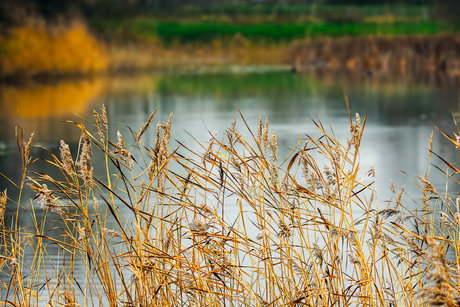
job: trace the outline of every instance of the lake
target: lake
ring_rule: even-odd
[[[259,117],[268,118],[271,128],[276,130],[281,157],[286,157],[302,135],[320,136],[312,120],[320,121],[326,126],[330,124],[338,138],[345,143],[349,133],[349,119],[343,92],[344,86],[348,92],[351,114],[360,113],[362,119],[367,111],[367,120],[361,150],[361,164],[364,171],[373,165],[376,170],[376,183],[380,201],[386,201],[391,195],[388,188],[392,179],[397,188],[406,185],[406,191],[418,191],[410,179],[398,170],[404,170],[410,177],[422,176],[428,169],[428,148],[431,131],[434,131],[433,151],[439,154],[449,161],[456,162],[458,150],[438,132],[437,128],[452,136],[456,130],[452,114],[460,111],[459,90],[417,83],[406,84],[374,81],[370,78],[347,84],[345,80],[324,79],[284,72],[246,74],[211,74],[207,75],[177,74],[71,81],[49,84],[34,84],[26,87],[2,86],[0,100],[2,111],[0,129],[0,169],[5,176],[17,183],[21,177],[21,166],[16,143],[14,126],[23,127],[25,140],[34,130],[34,147],[31,152],[34,157],[43,156],[42,146],[57,152],[60,140],[64,140],[76,150],[79,139],[79,130],[74,124],[58,122],[68,120],[83,122],[83,118],[93,119],[92,111],[105,104],[108,112],[112,137],[116,141],[116,131],[120,130],[124,135],[128,132],[126,125],[137,131],[155,108],[160,107],[154,122],[165,121],[173,111],[172,138],[190,145],[195,143],[189,134],[203,142],[208,142],[211,133],[218,132],[219,138],[236,118],[241,134],[246,130],[238,110],[254,132],[257,132]],[[15,192],[3,177],[0,182],[2,188],[8,187],[11,194]],[[441,185],[445,181],[443,176],[436,176],[431,178]],[[40,171],[39,160],[36,170]],[[172,148],[178,144],[172,141]],[[154,137],[154,127],[150,133]]]
[[[236,118],[239,132],[246,138],[251,138],[244,122],[256,133],[260,117],[269,119],[269,127],[277,132],[280,162],[295,148],[301,138],[322,136],[314,122],[320,122],[326,127],[331,126],[336,137],[345,144],[350,134],[350,121],[343,90],[347,92],[352,118],[358,112],[363,119],[367,111],[367,119],[360,151],[360,162],[363,177],[372,165],[375,169],[378,206],[383,209],[393,196],[389,187],[392,179],[397,190],[404,186],[408,196],[402,197],[407,208],[416,208],[415,200],[420,203],[421,194],[417,186],[418,178],[428,171],[430,134],[434,130],[433,151],[452,163],[459,162],[459,151],[453,144],[438,132],[438,128],[451,136],[457,132],[452,115],[460,111],[459,87],[444,87],[424,82],[402,82],[365,77],[351,82],[345,78],[328,78],[280,72],[238,74],[165,74],[66,81],[50,84],[31,84],[27,86],[2,85],[0,91],[1,118],[0,129],[0,172],[15,183],[21,180],[21,160],[15,138],[15,125],[23,128],[25,141],[34,132],[34,145],[31,152],[32,158],[49,157],[46,147],[58,156],[60,140],[66,140],[75,158],[81,131],[73,124],[60,121],[69,120],[84,123],[84,118],[93,120],[93,109],[99,110],[105,104],[109,119],[109,133],[115,143],[118,129],[125,137],[126,144],[131,142],[129,126],[136,132],[158,106],[155,122],[167,120],[172,111],[171,148],[177,147],[179,142],[196,151],[203,151],[193,138],[201,142],[207,142],[215,132],[218,139],[223,139],[224,132]],[[45,172],[58,177],[60,172],[39,160],[30,167],[35,172]],[[445,187],[445,175],[432,167],[431,181],[441,192]],[[18,190],[3,176],[0,180],[0,190],[8,189],[8,195],[14,199]],[[103,176],[106,169],[97,169],[102,155],[95,155],[93,162],[96,176]],[[155,126],[143,138],[147,145],[154,146]],[[59,261],[59,247],[50,245],[48,250],[54,260]],[[34,199],[35,193],[26,185],[22,199]],[[20,218],[20,225],[26,227],[34,224],[28,215]],[[48,226],[47,235],[61,235],[61,230]],[[433,159],[433,164],[445,169],[440,159]],[[16,209],[10,206],[5,216],[10,217]],[[450,193],[455,193],[457,188],[448,186]],[[43,211],[37,209],[39,219]],[[9,282],[5,275],[1,280]]]

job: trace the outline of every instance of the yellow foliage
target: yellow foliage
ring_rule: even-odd
[[[28,25],[12,29],[7,36],[0,38],[0,73],[3,75],[23,75],[30,76],[41,73],[66,74],[83,74],[99,72],[107,69],[108,65],[108,60],[104,49],[102,45],[98,43],[96,39],[89,34],[86,27],[80,23],[75,23],[70,26],[56,26],[52,28],[43,26],[32,26]]]
[[[114,71],[186,68],[219,65],[259,65],[282,64],[286,48],[282,46],[251,45],[241,37],[237,37],[231,46],[223,46],[221,41],[215,40],[211,46],[179,46],[175,48],[164,48],[156,44],[148,43],[137,45],[128,44],[106,45],[100,42],[89,33],[87,27],[82,23],[76,22],[68,26],[47,26],[42,23],[32,22],[23,26],[10,29],[7,36],[0,36],[0,76],[22,76],[29,77],[44,74],[56,76],[90,74],[108,71]]]

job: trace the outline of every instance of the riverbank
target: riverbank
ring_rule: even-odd
[[[282,65],[292,67],[294,71],[326,70],[335,72],[344,70],[372,75],[380,74],[403,75],[410,74],[419,75],[440,72],[449,76],[457,76],[460,70],[460,34],[453,34],[402,36],[364,36],[337,38],[313,38],[275,43],[248,38],[238,33],[230,39],[216,39],[211,42],[191,43],[176,41],[174,43],[154,36],[138,36],[143,32],[138,28],[136,33],[125,34],[113,32],[111,36],[96,36],[83,22],[75,22],[70,24],[50,27],[43,24],[31,24],[10,29],[7,35],[0,37],[0,79],[16,81],[39,78],[52,79],[83,77],[107,74],[159,71],[227,71],[230,67],[277,66]]]
[[[125,40],[121,37],[107,40],[96,38],[84,24],[78,22],[70,25],[49,27],[42,25],[28,25],[10,29],[7,35],[0,37],[0,79],[18,81],[35,78],[42,79],[70,78],[119,73],[127,73],[147,71],[164,71],[187,70],[226,69],[230,66],[275,66],[283,63],[286,46],[282,45],[254,44],[249,43],[244,39],[235,38],[230,46],[212,45],[179,45],[167,47],[157,41],[146,39]]]

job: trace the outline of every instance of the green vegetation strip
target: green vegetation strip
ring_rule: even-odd
[[[149,39],[159,39],[166,44],[177,43],[209,43],[216,40],[229,41],[236,37],[241,36],[250,41],[275,43],[284,42],[290,42],[297,39],[321,37],[332,37],[336,38],[348,36],[397,35],[431,35],[439,33],[454,33],[458,31],[456,27],[438,22],[432,21],[408,22],[402,21],[394,23],[339,23],[311,22],[292,24],[269,23],[247,24],[200,22],[186,23],[160,22],[150,19],[138,19],[126,23],[124,28],[140,38]]]

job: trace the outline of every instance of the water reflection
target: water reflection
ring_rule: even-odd
[[[26,136],[35,130],[35,144],[44,145],[56,153],[60,140],[65,139],[73,149],[78,148],[80,131],[75,125],[55,122],[68,119],[83,122],[72,113],[91,119],[93,107],[97,109],[105,102],[108,112],[112,137],[118,129],[125,134],[127,127],[138,128],[156,107],[160,106],[156,120],[166,121],[170,113],[174,111],[172,134],[178,141],[186,141],[193,149],[194,143],[188,133],[200,141],[208,141],[211,133],[222,132],[234,119],[238,119],[241,132],[246,130],[238,112],[240,110],[249,126],[256,130],[259,117],[269,118],[271,128],[276,130],[282,155],[287,155],[304,133],[315,136],[318,132],[312,121],[320,119],[326,125],[331,123],[338,138],[345,142],[348,135],[349,120],[343,93],[343,84],[346,84],[352,113],[359,112],[363,117],[367,110],[367,121],[361,154],[362,167],[375,166],[377,173],[377,185],[382,187],[380,197],[391,197],[387,190],[390,179],[401,185],[409,181],[397,171],[402,169],[412,176],[422,176],[427,169],[428,154],[427,149],[431,131],[437,127],[449,133],[454,129],[451,113],[459,110],[458,89],[430,87],[413,83],[404,84],[365,80],[360,84],[354,79],[335,79],[285,73],[266,73],[260,74],[225,75],[160,75],[131,78],[100,79],[61,83],[52,85],[35,85],[25,88],[1,87],[2,124],[0,128],[3,150],[0,159],[2,173],[16,181],[20,178],[20,163],[14,139],[14,125],[23,126]],[[434,150],[449,159],[456,159],[457,153],[449,142],[439,135],[435,135]],[[32,153],[35,157],[48,155],[44,149],[35,146]],[[144,138],[153,142],[154,130]],[[3,178],[1,184],[12,188]],[[40,170],[39,162],[35,170]]]
[[[58,139],[64,139],[75,138],[75,134],[72,134],[72,129],[68,129],[65,125],[60,125],[58,129],[55,122],[69,119],[74,113],[83,116],[87,116],[92,109],[95,98],[99,97],[107,88],[107,81],[103,79],[96,79],[92,80],[68,81],[55,84],[30,84],[26,86],[16,86],[6,85],[0,86],[0,104],[3,111],[0,113],[2,141],[12,142],[14,139],[14,126],[21,126],[27,134],[36,131],[37,139],[41,142],[51,143]]]

